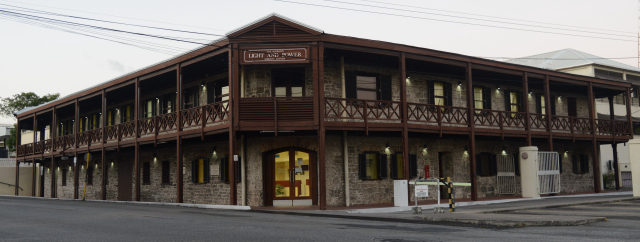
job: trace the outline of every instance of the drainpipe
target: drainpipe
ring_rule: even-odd
[[[243,98],[245,97],[245,77],[244,68],[241,64],[240,69],[240,91],[241,89],[240,97]]]
[[[345,183],[345,203],[347,207],[350,206],[350,199],[349,180],[349,174],[348,153],[347,132],[348,131],[343,131],[343,155]]]
[[[245,145],[245,136],[241,134],[240,146],[240,150],[241,160],[240,158],[241,164],[241,191],[242,189],[241,202],[242,206],[246,206],[246,169],[245,171],[246,163],[246,157],[245,150],[246,152]]]

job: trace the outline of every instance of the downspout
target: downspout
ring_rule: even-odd
[[[240,69],[240,97],[243,98],[245,97],[245,80],[244,68],[241,64]]]
[[[241,160],[240,158],[241,164],[241,188],[242,192],[241,197],[241,204],[242,206],[246,206],[246,187],[247,189],[246,182],[246,173],[245,169],[246,165],[246,157],[245,150],[246,152],[245,145],[245,136],[241,134],[240,147],[240,152]]]
[[[346,206],[350,206],[350,201],[349,178],[349,173],[348,154],[347,131],[343,131],[343,161],[344,165],[345,195],[345,202]],[[346,99],[346,87],[344,61],[344,57],[340,57],[341,84],[341,97]],[[347,104],[343,102],[343,106]]]

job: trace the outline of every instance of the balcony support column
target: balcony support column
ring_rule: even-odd
[[[553,143],[553,135],[552,131],[553,131],[552,123],[553,117],[550,115],[552,114],[551,107],[553,105],[550,105],[551,101],[550,94],[549,76],[545,74],[544,81],[544,87],[545,109],[545,114],[547,126],[548,137],[549,151],[553,151],[554,150]]]
[[[469,169],[471,188],[471,199],[475,201],[478,199],[477,194],[477,184],[476,169],[475,140],[475,125],[474,116],[475,112],[474,109],[473,94],[472,71],[471,63],[467,63],[466,72],[466,96],[467,100],[468,120],[468,125],[470,130],[469,135],[469,141],[468,156],[470,164]]]
[[[107,104],[105,89],[103,89],[102,92],[102,113],[101,117],[102,121],[102,138],[101,142],[102,146],[101,153],[102,175],[101,194],[101,198],[102,200],[106,200],[106,179],[109,179],[108,178],[106,174],[107,167],[105,164],[105,151],[106,131],[105,133],[106,119],[107,114],[106,111],[106,102]]]
[[[229,84],[230,101],[229,99],[231,117],[234,122],[229,127],[229,155],[228,160],[230,175],[229,174],[230,197],[230,205],[237,205],[237,180],[236,161],[235,157],[236,153],[236,127],[238,124],[238,109],[236,108],[239,103],[239,55],[239,49],[237,44],[233,44],[229,51],[229,70],[230,86]],[[277,133],[277,128],[275,132]]]
[[[33,133],[33,137],[32,150],[33,148],[32,154],[34,155],[36,154],[37,138],[37,112],[35,112],[33,118],[33,129],[32,127]]]
[[[176,203],[183,203],[183,167],[182,160],[183,156],[181,147],[182,143],[181,137],[182,119],[181,110],[183,106],[182,97],[182,89],[181,68],[180,64],[177,64],[176,69],[176,107]]]
[[[50,174],[51,179],[50,190],[50,197],[52,198],[56,198],[56,180],[55,163],[55,159],[52,155],[51,159]],[[74,169],[75,174],[77,174],[77,166],[76,169]],[[77,192],[77,188],[75,191]],[[76,194],[75,194],[73,195],[78,195]]]
[[[77,150],[78,146],[78,142],[79,124],[81,121],[79,117],[79,112],[78,99],[76,99],[74,108],[75,112],[74,125],[73,130],[74,128],[74,134],[75,138],[73,144],[74,142],[74,158],[76,162],[74,172],[74,199],[78,199],[79,195],[79,171],[81,166],[80,163],[81,163],[78,158],[78,154]],[[53,169],[54,159],[52,155],[52,169]],[[55,171],[56,170],[51,170],[53,175]]]
[[[20,162],[17,158],[15,163],[16,167],[15,180],[15,196],[18,196],[19,194],[19,168]]]
[[[600,180],[600,169],[598,159],[599,161],[598,152],[598,145],[596,139],[597,134],[596,131],[596,125],[595,120],[596,116],[595,113],[594,102],[593,83],[589,81],[588,88],[588,95],[589,111],[592,136],[592,159],[594,190],[595,193],[601,193]]]
[[[408,123],[407,125],[408,117],[407,92],[407,84],[406,61],[406,56],[404,52],[401,52],[399,59],[399,66],[401,89],[401,93],[402,111],[401,115],[403,127],[402,132],[402,152],[403,174],[403,179],[408,180],[410,179],[409,158],[409,146]],[[408,193],[408,202],[411,198],[411,193]],[[410,190],[410,186],[407,182],[408,189]]]
[[[626,93],[626,104],[627,118],[629,125],[630,131],[629,129],[629,134],[630,138],[633,138],[634,132],[634,128],[633,124],[631,106],[632,106],[631,97],[631,92],[630,88],[627,88]]]
[[[324,123],[325,119],[325,101],[324,78],[324,42],[319,42],[317,48],[312,52],[315,57],[312,66],[315,70],[314,70],[317,85],[313,88],[317,88],[317,100],[318,106],[316,110],[319,128],[318,131],[318,177],[319,188],[318,201],[314,197],[313,202],[317,201],[320,210],[326,210],[326,128]],[[344,195],[348,197],[348,194]]]
[[[139,117],[140,97],[140,81],[137,77],[134,86],[134,119],[135,128],[134,143],[135,141],[134,148],[134,191],[135,189],[134,198],[135,201],[140,201],[140,169],[139,154],[139,150],[138,137],[140,133]]]
[[[36,175],[36,160],[34,157],[32,164],[32,197],[35,197],[36,195],[36,180],[37,182]]]
[[[525,128],[527,135],[526,140],[527,146],[532,146],[532,143],[530,119],[529,96],[528,73],[524,71],[523,76],[523,84],[522,82],[523,95],[522,99],[524,107],[525,115],[525,121],[524,119]]]

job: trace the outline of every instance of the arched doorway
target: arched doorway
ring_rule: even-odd
[[[278,149],[263,153],[264,171],[264,176],[265,206],[307,206],[317,204],[316,187],[316,153],[317,152],[295,147]]]

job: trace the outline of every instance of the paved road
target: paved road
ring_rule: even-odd
[[[456,241],[464,240],[485,241],[519,240],[517,241],[566,240],[600,241],[605,240],[637,240],[640,236],[640,201],[628,201],[615,204],[616,209],[609,205],[589,205],[589,207],[572,208],[574,212],[599,213],[606,211],[613,213],[621,213],[617,207],[626,206],[630,214],[609,219],[609,221],[581,226],[563,227],[490,228],[399,222],[293,215],[251,211],[232,211],[164,206],[52,200],[6,197],[0,197],[0,240],[7,241],[44,240],[51,241],[119,241],[129,240],[144,241],[291,241]],[[561,209],[546,209],[538,212],[554,212]],[[539,211],[521,211],[525,213],[534,213]]]

